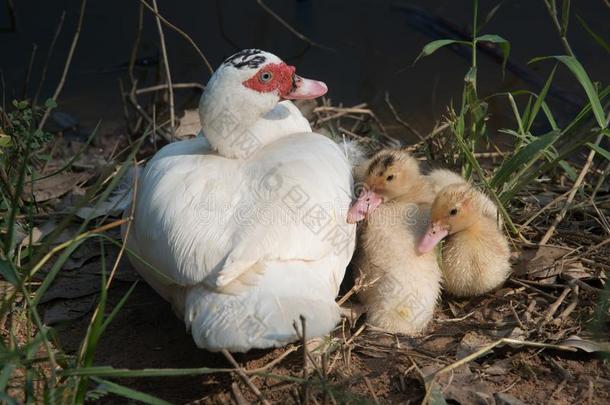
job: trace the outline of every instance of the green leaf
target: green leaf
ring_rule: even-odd
[[[0,259],[0,275],[8,282],[15,286],[18,284],[18,279],[16,274],[13,268],[9,262],[3,259]]]
[[[0,374],[0,392],[4,392],[5,391],[15,366],[11,363],[7,363],[3,368],[1,373]]]
[[[492,8],[488,14],[486,16],[484,20],[480,25],[479,27],[479,31],[494,17],[496,13],[499,9],[504,3],[504,1],[502,1]]]
[[[609,151],[598,145],[593,144],[591,143],[587,143],[587,146],[594,150],[599,154],[605,158],[610,161],[610,151]]]
[[[565,55],[554,55],[556,56],[540,57],[534,58],[527,63],[533,63],[544,60],[551,59],[555,59],[563,63],[575,76],[585,91],[590,102],[591,106],[599,127],[603,129],[607,127],[605,115],[597,91],[583,67],[577,59],[573,57]]]
[[[414,61],[413,64],[415,64],[421,57],[430,55],[439,49],[448,45],[455,44],[460,44],[469,45],[469,42],[457,40],[445,39],[433,41],[424,46],[421,52]]]
[[[579,15],[576,15],[576,17],[582,26],[587,32],[593,38],[597,44],[601,46],[606,52],[610,53],[610,44],[609,44],[600,36],[593,31]]]
[[[537,98],[530,115],[528,120],[526,122],[525,127],[525,131],[528,133],[539,111],[542,106],[554,77],[555,72],[557,66],[554,66],[541,91]],[[553,120],[551,124],[554,130],[556,125]]]
[[[49,109],[53,109],[57,107],[57,103],[56,102],[53,98],[50,98],[45,101],[45,106]]]
[[[546,149],[557,139],[559,132],[557,131],[552,131],[539,137],[530,143],[514,155],[500,166],[490,182],[490,186],[498,189],[510,179],[515,177],[515,174],[519,171],[523,172],[523,168],[531,166]]]
[[[495,43],[499,45],[502,51],[503,56],[502,69],[504,75],[506,65],[510,52],[511,47],[509,41],[505,39],[498,35],[492,34],[488,34],[480,36],[475,39],[478,42],[490,42]]]
[[[562,167],[568,177],[571,181],[576,181],[577,177],[577,174],[573,167],[568,163],[564,160],[562,160],[557,163]]]
[[[147,404],[156,405],[170,405],[170,403],[158,398],[148,394],[128,388],[124,386],[105,380],[97,378],[93,378],[99,385],[95,389],[95,391],[107,392],[115,394],[123,397],[142,402]]]
[[[562,12],[561,31],[561,35],[564,36],[566,35],[569,21],[570,7],[570,0],[563,0],[562,5]]]
[[[11,137],[5,134],[1,133],[0,134],[0,148],[8,147],[11,145],[11,141],[12,141]]]

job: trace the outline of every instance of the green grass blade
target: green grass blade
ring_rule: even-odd
[[[522,119],[519,113],[518,108],[514,99],[514,98],[511,93],[507,93],[507,96],[509,100],[510,105],[518,125],[520,135],[525,135],[524,127],[523,124]]]
[[[594,150],[599,154],[605,158],[610,161],[610,151],[609,151],[598,145],[596,145],[592,143],[587,143],[587,146]]]
[[[502,68],[503,75],[504,75],[506,64],[508,60],[510,53],[511,46],[509,41],[498,35],[492,34],[487,34],[477,37],[476,40],[478,42],[490,42],[498,44],[501,48],[503,57]]]
[[[62,370],[60,372],[61,376],[68,377],[78,376],[115,378],[158,377],[166,377],[210,374],[222,372],[231,372],[235,370],[231,369],[217,369],[205,367],[197,368],[177,368],[156,369],[152,368],[136,369],[117,369],[107,366],[95,366],[91,367],[80,367]]]
[[[439,49],[448,45],[459,44],[470,45],[470,43],[466,41],[455,40],[447,39],[442,39],[440,40],[433,41],[425,45],[421,52],[414,61],[413,64],[414,64],[421,58],[425,56],[429,56],[430,55]]]
[[[535,102],[528,120],[526,120],[525,127],[525,131],[529,132],[534,121],[539,111],[543,105],[545,99],[549,89],[554,77],[556,71],[557,65],[555,65],[552,70],[537,98]],[[552,118],[553,123],[550,123],[554,131],[556,128],[556,123],[554,122],[554,118]],[[548,114],[552,116],[550,110],[548,110]]]
[[[136,280],[125,294],[112,310],[110,314],[106,318],[101,326],[100,334],[104,332],[104,331],[111,322],[118,312],[123,306],[139,282]]]
[[[562,4],[561,35],[565,37],[567,32],[569,22],[570,8],[570,0],[563,0]]]
[[[18,286],[18,279],[17,274],[15,270],[10,262],[0,258],[0,276],[5,280],[14,286]]]
[[[505,162],[498,169],[490,182],[490,186],[498,190],[510,179],[515,179],[514,175],[517,171],[521,170],[524,165],[529,166],[538,159],[541,154],[559,137],[559,131],[552,131],[539,137],[527,145]]]
[[[122,397],[153,405],[171,405],[170,403],[148,394],[105,380],[97,378],[91,378],[99,384],[95,389],[97,391],[106,392],[121,396]]]
[[[607,127],[606,119],[603,108],[601,104],[600,98],[593,84],[583,67],[577,59],[573,57],[565,55],[554,55],[556,56],[540,57],[534,58],[528,63],[532,63],[548,59],[555,59],[563,63],[574,75],[585,91],[590,103],[599,127],[603,129]]]
[[[579,15],[575,15],[577,19],[581,25],[586,31],[595,41],[598,44],[607,52],[610,53],[610,44],[609,44],[600,36],[593,31]]]
[[[0,374],[0,392],[5,392],[14,368],[14,365],[11,363],[7,363],[3,368],[1,373]]]
[[[14,398],[10,397],[7,393],[0,391],[0,403],[4,404],[5,403],[8,405],[17,405],[18,403]]]

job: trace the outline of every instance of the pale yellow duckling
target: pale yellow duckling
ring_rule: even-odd
[[[444,186],[437,195],[432,206],[429,225],[425,235],[419,243],[419,251],[423,254],[429,254],[440,241],[444,239],[442,250],[442,267],[445,289],[455,296],[472,296],[486,293],[502,284],[510,274],[510,255],[509,244],[496,219],[497,208],[485,195],[464,181]]]
[[[367,286],[357,294],[367,310],[367,320],[369,324],[387,331],[413,335],[422,331],[431,320],[440,292],[441,273],[434,251],[419,256],[416,243],[423,237],[426,228],[430,205],[434,196],[430,184],[420,172],[417,161],[404,151],[396,150],[382,150],[365,163],[361,175],[364,179],[364,188],[348,214],[349,221],[356,222],[366,218],[359,236],[359,245],[354,258],[358,282]]]

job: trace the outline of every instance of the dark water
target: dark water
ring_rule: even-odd
[[[469,55],[444,49],[412,66],[414,59],[426,43],[435,39],[436,22],[429,26],[430,18],[440,17],[452,27],[467,34],[471,31],[472,6],[470,1],[442,0],[419,1],[357,0],[268,0],[268,5],[304,34],[332,50],[309,47],[279,24],[252,1],[175,1],[159,0],[159,7],[165,17],[191,35],[215,66],[238,48],[257,47],[271,51],[293,64],[302,75],[322,80],[329,85],[332,102],[348,104],[368,102],[383,116],[390,117],[383,95],[389,90],[393,102],[403,117],[422,131],[428,131],[452,100],[459,100],[463,77],[469,66]],[[119,67],[128,61],[136,28],[138,4],[136,0],[89,0],[84,25],[65,88],[60,99],[60,109],[78,118],[85,127],[91,127],[101,118],[105,132],[119,132],[124,124],[117,80],[127,72]],[[44,93],[50,95],[58,80],[75,29],[80,3],[76,0],[32,1],[16,1],[17,27],[16,32],[0,32],[0,65],[5,77],[7,99],[22,97],[25,74],[33,43],[39,45],[28,95],[32,95],[38,83],[42,66],[62,10],[68,13],[50,68]],[[512,42],[511,62],[527,68],[527,60],[538,55],[564,54],[542,0],[507,0],[482,33],[497,33]],[[610,40],[610,11],[601,0],[574,1],[568,39],[593,80],[607,81],[610,65],[608,54],[592,40],[574,17],[577,13],[603,38]],[[206,82],[210,75],[189,44],[166,28],[171,70],[174,82]],[[499,63],[481,54],[479,84],[482,95],[513,88],[535,87],[509,72],[503,79]],[[158,52],[158,36],[152,15],[146,11],[140,57],[154,57]],[[559,75],[557,85],[577,100],[584,97],[578,85],[564,69]],[[529,73],[543,82],[552,64],[548,62],[532,65]],[[491,111],[511,124],[504,100],[499,100]],[[138,70],[142,83],[154,84],[156,71],[152,68]],[[396,8],[394,4],[406,4],[420,7],[424,11],[409,14]],[[485,15],[498,1],[481,1],[481,16]],[[555,104],[567,117],[573,108],[556,98]],[[0,15],[0,27],[7,27],[10,19],[3,8]]]

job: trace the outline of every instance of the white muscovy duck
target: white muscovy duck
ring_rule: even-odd
[[[325,83],[296,76],[294,68],[268,52],[249,48],[229,57],[212,76],[203,93],[199,108],[204,136],[167,145],[148,162],[138,181],[134,220],[127,236],[127,247],[141,259],[131,256],[131,261],[144,279],[162,296],[172,304],[177,314],[182,317],[199,347],[214,351],[225,349],[242,352],[255,348],[277,347],[298,339],[293,324],[303,315],[306,320],[306,338],[323,336],[332,330],[340,318],[340,309],[334,300],[353,252],[355,243],[355,226],[345,222],[353,194],[351,167],[341,148],[327,137],[313,133],[307,121],[289,99],[314,98],[327,93]]]

